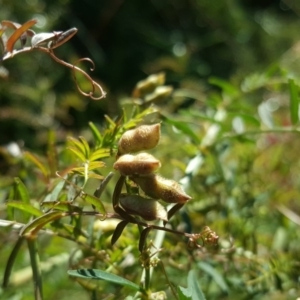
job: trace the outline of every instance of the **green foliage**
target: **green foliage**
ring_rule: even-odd
[[[3,45],[0,87],[1,109],[0,114],[1,130],[11,133],[0,137],[0,222],[2,290],[0,298],[11,299],[183,299],[296,299],[299,294],[299,193],[299,53],[297,44],[299,21],[287,8],[299,13],[298,5],[289,8],[289,1],[283,1],[281,10],[273,4],[262,9],[263,4],[233,1],[210,3],[201,0],[186,2],[174,1],[124,2],[119,10],[115,1],[98,1],[93,8],[73,0],[34,4],[27,1],[26,10],[20,3],[8,2],[0,12],[1,20],[19,20],[19,24],[9,21],[1,22],[0,37],[9,37]],[[124,133],[141,125],[161,123],[161,136],[158,146],[147,151],[161,163],[160,175],[179,183],[192,199],[172,206],[159,202],[168,213],[168,220],[145,221],[142,216],[149,218],[149,213],[140,212],[146,205],[133,205],[147,196],[128,176],[115,174],[113,166],[118,157],[118,143]],[[86,96],[100,85],[85,72],[79,57],[80,45],[91,54],[97,68],[94,78],[101,78],[108,93],[106,100],[89,102],[78,93]],[[126,210],[119,201],[121,193],[129,196],[131,207]],[[47,23],[43,28],[34,26],[33,13],[40,22],[43,15]],[[87,19],[74,25],[78,11]],[[75,82],[70,80],[75,68],[77,72]],[[48,58],[59,58],[62,63],[57,64]],[[100,9],[115,18],[105,18]],[[70,9],[68,13],[62,8],[63,4]],[[106,36],[113,37],[108,44]],[[65,16],[59,27],[61,16]]]

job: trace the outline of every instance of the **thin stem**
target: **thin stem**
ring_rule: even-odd
[[[42,279],[40,265],[39,257],[38,252],[36,248],[36,239],[27,239],[28,246],[32,270],[33,275],[34,289],[35,300],[42,300],[43,298],[42,283]]]

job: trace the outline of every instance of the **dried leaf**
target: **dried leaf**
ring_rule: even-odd
[[[12,52],[13,50],[14,45],[24,32],[25,32],[31,27],[38,22],[36,21],[38,20],[33,19],[29,21],[28,21],[25,23],[19,28],[15,30],[15,31],[10,37],[7,42],[6,47],[7,52]]]

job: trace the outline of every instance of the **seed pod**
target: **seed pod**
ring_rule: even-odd
[[[141,177],[143,176],[131,176],[130,179],[140,186],[140,187],[145,193],[147,195],[152,198],[156,199],[160,199],[168,203],[184,203],[192,198],[185,193],[180,185],[176,182],[172,180],[164,178],[158,175],[154,175],[147,176]]]
[[[147,153],[140,153],[136,155],[134,155],[126,154],[119,157],[119,158],[115,163],[113,167],[121,173],[122,175],[127,176],[136,175],[134,174],[141,175],[149,175],[156,171],[161,165],[160,161],[158,160],[153,156]]]
[[[143,125],[131,130],[126,131],[121,137],[119,141],[118,148],[118,155],[141,151],[151,149],[155,147],[158,143],[160,138],[160,123],[152,125]]]
[[[167,212],[165,208],[158,202],[156,200],[142,197],[138,195],[121,194],[119,199],[120,203],[126,212],[130,214],[137,215],[148,221],[159,219],[166,221],[168,221],[167,218]]]

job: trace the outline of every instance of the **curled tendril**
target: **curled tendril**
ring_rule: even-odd
[[[83,95],[89,97],[94,100],[99,100],[105,97],[107,95],[106,94],[102,88],[101,85],[96,82],[85,72],[81,69],[75,66],[75,65],[79,63],[79,62],[86,61],[90,62],[92,64],[92,68],[91,66],[90,71],[94,71],[95,69],[95,65],[93,61],[89,58],[80,58],[73,66],[73,77],[77,87],[78,91]],[[92,85],[92,91],[88,93],[83,92],[80,88],[78,82],[76,78],[75,71],[79,71],[80,69],[80,73],[81,73],[89,80]],[[101,94],[99,97],[95,97],[94,94],[96,89],[100,90]]]

